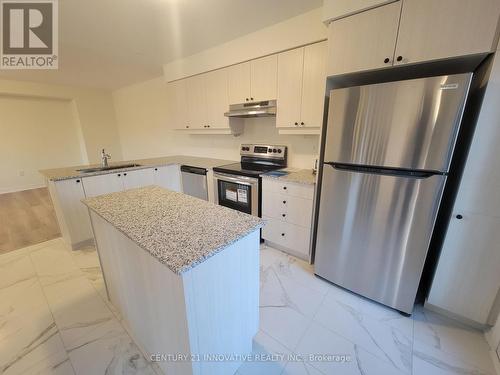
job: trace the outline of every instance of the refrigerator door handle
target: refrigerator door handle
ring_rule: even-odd
[[[339,163],[325,162],[324,164],[329,165],[335,169],[340,170],[352,172],[373,174],[391,176],[405,177],[408,178],[422,179],[431,177],[435,175],[445,175],[445,173],[436,171],[413,170],[397,168],[368,166]]]

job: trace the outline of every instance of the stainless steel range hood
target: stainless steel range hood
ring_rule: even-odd
[[[229,111],[223,114],[227,117],[247,118],[260,117],[267,117],[276,116],[276,100],[269,100],[267,101],[253,102],[230,105]]]

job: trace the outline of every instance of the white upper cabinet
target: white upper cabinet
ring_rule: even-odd
[[[401,2],[395,2],[345,18],[340,19],[331,23],[328,29],[328,39],[329,47],[327,72],[329,76],[361,71],[383,68],[392,65],[398,29],[401,6]]]
[[[500,12],[500,1],[496,0],[402,0],[371,9],[346,17],[335,20],[329,24],[329,47],[327,72],[329,76],[390,67],[397,65],[416,63],[491,52],[495,50],[495,43]]]
[[[301,115],[301,124],[306,127],[322,127],[326,84],[327,41],[304,47],[304,60],[303,73],[302,92]]]
[[[250,100],[250,89],[251,71],[250,62],[243,63],[231,66],[227,68],[228,72],[228,84],[229,104],[236,104],[243,103]]]
[[[207,106],[205,90],[204,75],[197,75],[186,79],[186,87],[187,109],[188,109],[187,113],[189,128],[203,128],[207,120]]]
[[[214,129],[229,128],[229,123],[228,118],[223,115],[228,109],[229,105],[228,94],[228,69],[221,69],[191,77],[182,80],[183,85],[178,84],[170,89],[179,94],[177,100],[171,100],[180,107],[172,109],[173,117],[177,123],[186,124],[175,128],[180,129]],[[185,115],[176,114],[182,107]],[[183,105],[184,100],[187,104]]]
[[[212,133],[228,131],[234,132],[236,123],[223,115],[232,104],[270,100],[277,100],[277,127],[286,128],[279,131],[288,134],[317,134],[322,124],[326,80],[327,42],[325,41],[281,53],[268,56],[179,80],[168,84],[168,97],[171,119],[176,129],[192,131],[196,133]],[[314,129],[299,129],[308,127]]]
[[[494,43],[495,39],[500,10],[500,1],[496,0],[404,0],[402,11],[394,64],[415,63],[424,61],[441,59],[458,56],[476,54],[494,51],[495,47]]]
[[[298,126],[300,123],[302,96],[302,81],[304,61],[304,48],[295,49],[278,54],[278,79],[277,104],[276,127],[289,127]]]
[[[178,80],[167,84],[167,102],[170,124],[175,129],[188,129],[189,127],[187,102],[186,91],[186,80]]]
[[[229,104],[237,104],[246,102],[267,100],[276,99],[277,65],[277,55],[273,55],[261,58],[228,67],[228,80]]]
[[[251,72],[250,89],[250,99],[253,101],[258,101],[276,99],[277,83],[277,55],[273,55],[250,61],[250,67]]]
[[[323,118],[324,101],[326,78],[327,42],[321,42],[278,54],[278,82],[276,126],[283,128],[321,127]]]
[[[207,108],[206,109],[207,116],[203,125],[203,128],[229,128],[229,119],[223,114],[229,110],[228,85],[228,69],[221,69],[204,74],[205,94],[206,98],[205,100]]]

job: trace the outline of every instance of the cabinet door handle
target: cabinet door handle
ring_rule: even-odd
[[[124,176],[127,176],[127,173],[124,173]]]
[[[463,219],[463,215],[459,214],[455,216],[457,217],[456,218],[459,220]]]
[[[252,98],[251,96],[250,100],[254,100],[253,96]]]
[[[305,125],[304,122],[301,122],[301,126]]]
[[[390,62],[390,59],[389,58],[385,58],[384,60],[384,64],[385,62],[386,64]]]
[[[119,177],[121,177],[121,174],[116,175]]]
[[[283,204],[286,204],[286,200],[283,200]]]
[[[396,60],[399,62],[403,60],[403,57],[402,56],[398,56]]]
[[[246,98],[246,101],[249,101],[249,98]]]
[[[282,234],[280,235],[284,237],[285,235],[285,233],[280,233]]]
[[[76,183],[80,183],[80,180],[78,179],[77,178]]]
[[[155,171],[158,171],[158,168],[154,168]]]
[[[282,217],[286,217],[286,214],[282,214]]]
[[[288,188],[285,186],[283,186],[283,190],[286,190]]]
[[[297,122],[294,123],[296,127],[298,124],[298,122]]]
[[[187,125],[184,127],[189,128],[189,126]]]

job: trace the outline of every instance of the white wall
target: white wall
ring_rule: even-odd
[[[94,163],[100,161],[99,150],[104,147],[110,152],[115,160],[121,160],[122,156],[120,142],[118,136],[114,107],[111,92],[102,90],[59,85],[54,85],[29,82],[6,80],[0,80],[0,95],[5,97],[14,96],[22,96],[55,99],[69,100],[73,102],[75,119],[78,123],[83,139],[84,148],[89,162]],[[0,147],[2,141],[0,138]]]
[[[169,63],[164,66],[164,73],[166,81],[170,81],[224,67],[245,61],[327,39],[327,28],[322,22],[322,8],[318,8],[249,34],[195,54]]]
[[[41,169],[82,163],[85,153],[81,146],[81,141],[78,130],[79,125],[75,120],[73,107],[71,101],[67,100],[44,99],[25,97],[0,96],[0,132],[1,136],[0,145],[0,193],[44,186],[44,179],[37,171]]]
[[[156,79],[117,90],[113,94],[121,143],[125,160],[176,154],[239,160],[239,144],[244,143],[268,143],[281,144],[289,146],[289,165],[301,168],[311,168],[318,152],[319,136],[289,135],[279,135],[275,125],[275,118],[246,119],[244,134],[238,137],[230,135],[190,135],[171,129],[173,124],[169,124],[166,101],[166,84],[161,76]]]
[[[122,160],[122,154],[111,92],[102,90],[7,80],[0,80],[0,192],[21,190],[42,185],[44,180],[38,173],[39,169],[59,167],[100,162],[99,150],[104,147],[113,156],[113,160]],[[24,171],[24,176],[19,175]]]
[[[168,129],[167,112],[166,85],[162,76],[152,80],[126,87],[113,92],[113,97],[124,160],[136,159],[155,156],[172,155],[177,152],[171,148],[176,144],[173,139],[174,133]]]

